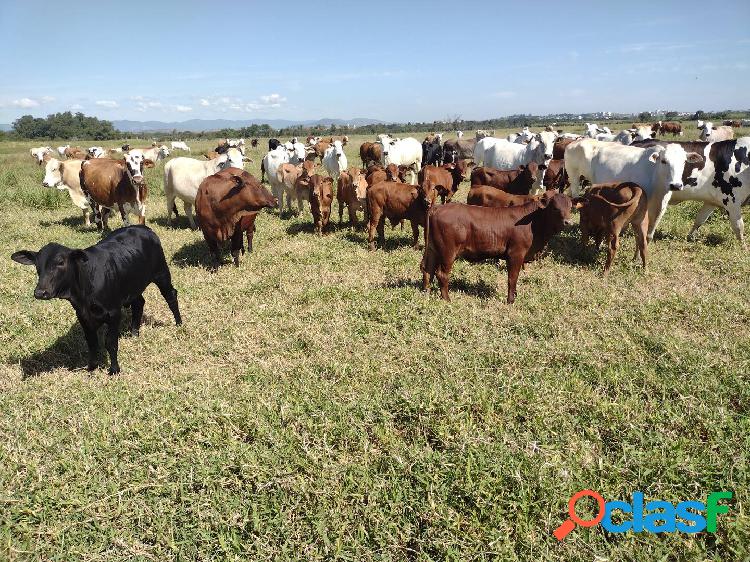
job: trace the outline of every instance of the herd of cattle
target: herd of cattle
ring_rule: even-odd
[[[517,280],[523,265],[541,255],[551,238],[571,222],[572,211],[578,208],[583,244],[592,236],[598,248],[606,239],[608,252],[603,273],[608,274],[624,228],[631,225],[636,239],[636,255],[646,268],[648,246],[668,205],[694,199],[703,203],[689,234],[691,238],[714,210],[721,208],[727,213],[736,236],[744,246],[741,206],[750,200],[750,137],[734,138],[733,123],[722,125],[699,121],[700,141],[657,140],[656,136],[682,136],[680,123],[637,124],[617,133],[587,122],[582,136],[549,127],[534,133],[528,127],[503,139],[483,130],[468,139],[459,131],[452,140],[433,133],[422,141],[382,134],[360,146],[361,167],[350,165],[344,150],[348,137],[308,137],[305,142],[270,139],[261,163],[261,180],[245,171],[245,139],[226,139],[201,159],[183,156],[170,159],[164,166],[164,189],[169,217],[178,214],[175,200],[180,199],[191,227],[200,228],[217,267],[222,243],[229,241],[234,264],[238,267],[245,236],[251,252],[256,216],[264,208],[292,209],[292,200],[301,213],[307,200],[318,235],[329,229],[333,198],[337,198],[340,226],[347,207],[350,228],[358,226],[358,212],[364,212],[370,250],[384,243],[386,218],[394,226],[410,221],[415,249],[419,247],[419,226],[424,228],[424,250],[420,267],[426,292],[437,277],[443,299],[449,300],[449,279],[454,260],[506,259],[508,274],[507,302],[515,302]],[[95,368],[98,345],[96,330],[102,323],[110,326],[106,342],[111,361],[110,372],[117,372],[117,329],[123,305],[132,307],[132,332],[138,332],[143,308],[143,291],[150,282],[156,283],[179,324],[181,320],[176,295],[158,237],[144,226],[148,191],[143,170],[171,154],[167,145],[142,148],[123,146],[118,149],[59,147],[55,158],[51,147],[32,148],[31,155],[46,168],[42,185],[67,190],[89,226],[92,211],[98,229],[108,228],[108,215],[118,210],[126,225],[88,249],[76,250],[52,243],[38,251],[15,252],[13,260],[36,267],[39,277],[36,298],[66,298],[73,304],[89,345],[90,368]],[[471,186],[465,204],[450,202],[468,174]],[[185,143],[174,141],[170,150],[191,151]],[[127,227],[129,214],[136,214],[141,225]],[[326,174],[315,173],[319,163]]]

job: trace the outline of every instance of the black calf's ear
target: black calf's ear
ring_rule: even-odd
[[[70,261],[78,261],[84,263],[88,261],[88,258],[86,254],[83,250],[78,249],[72,251],[69,256]]]
[[[24,250],[13,253],[11,256],[11,259],[16,262],[24,265],[35,265],[35,261],[37,254],[37,252],[27,250]]]

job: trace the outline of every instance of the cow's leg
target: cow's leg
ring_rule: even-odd
[[[82,327],[87,344],[88,350],[88,361],[87,370],[92,371],[96,369],[98,365],[99,342],[96,327],[89,323],[81,314],[76,311],[77,317]]]
[[[449,292],[449,283],[450,275],[455,257],[456,256],[446,256],[446,259],[442,263],[438,264],[435,270],[435,274],[438,280],[441,292],[441,298],[447,301],[450,301]]]
[[[109,217],[112,211],[108,208],[106,207],[102,209],[102,219],[103,229],[108,230],[109,230],[108,221],[109,221]]]
[[[154,276],[154,282],[157,286],[161,294],[167,303],[174,317],[177,326],[182,324],[181,314],[180,314],[176,290],[172,285],[170,272],[165,263],[163,271]]]
[[[117,311],[110,315],[106,322],[107,326],[107,332],[105,340],[105,346],[110,358],[110,363],[109,374],[114,375],[120,373],[120,366],[118,362],[118,350],[119,330],[121,318],[121,311],[119,308]]]
[[[214,240],[206,240],[213,262],[211,269],[214,271],[216,271],[221,263],[220,249],[218,243]]]
[[[376,229],[378,228],[381,220],[381,213],[380,209],[376,208],[371,212],[369,224],[368,229],[368,237],[369,247],[370,251],[375,250],[375,243],[374,241]]]
[[[347,209],[348,209],[350,228],[352,231],[357,229],[358,224],[357,213],[357,208],[355,203],[349,203]]]
[[[687,239],[691,241],[695,239],[697,235],[697,231],[706,221],[717,207],[708,203],[704,203],[704,204],[695,216],[693,226],[688,234]]]
[[[82,212],[83,212],[84,222],[86,227],[88,227],[91,225],[90,214],[90,210],[88,209],[83,209]]]
[[[655,231],[668,206],[671,196],[671,192],[668,192],[663,195],[656,193],[650,201],[649,208],[649,224],[648,239],[650,243],[653,239]]]
[[[239,267],[239,259],[240,253],[243,249],[243,233],[238,223],[235,227],[235,229],[231,239],[231,252],[233,259],[235,267]]]
[[[617,232],[609,232],[609,242],[606,261],[604,269],[604,276],[607,276],[608,274],[617,251],[619,244],[619,237]]]
[[[343,220],[344,206],[343,201],[338,201],[339,224],[340,227],[343,226]],[[349,213],[350,219],[350,224],[351,222],[351,213]]]
[[[246,232],[246,233],[248,248],[248,253],[252,253],[253,251],[253,240],[255,229],[255,225],[253,224],[250,229],[249,227]]]
[[[413,249],[418,250],[419,248],[419,225],[418,221],[414,220],[410,220],[412,231],[413,239],[413,243],[412,245]]]
[[[744,225],[740,204],[733,204],[727,208],[731,226],[737,238],[745,250],[749,249],[744,239]]]
[[[193,213],[193,206],[190,202],[185,201],[183,205],[185,213],[188,219],[191,228],[195,229],[197,228]]]
[[[638,224],[633,223],[632,226],[636,240],[636,247],[633,260],[637,259],[640,252],[643,268],[646,269],[647,257],[647,225],[645,219]]]
[[[142,295],[138,295],[130,304],[131,308],[131,334],[134,336],[138,336],[141,324],[145,300]]]
[[[507,304],[513,304],[515,300],[517,292],[517,281],[524,262],[524,255],[514,252],[509,257],[506,261],[508,273],[508,281]]]
[[[175,203],[175,196],[170,189],[170,193],[166,193],[167,190],[165,189],[166,200],[168,216],[168,220],[171,224],[178,216],[177,209]],[[187,205],[186,201],[183,205]],[[173,218],[173,212],[174,213],[174,220]]]
[[[435,275],[437,260],[436,252],[427,247],[423,256],[420,267],[423,273],[423,290],[429,294],[431,289],[431,285]]]

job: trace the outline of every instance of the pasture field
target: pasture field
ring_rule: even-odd
[[[505,305],[505,265],[457,263],[453,271],[451,304],[419,291],[421,253],[410,249],[410,229],[386,229],[386,248],[368,252],[365,232],[339,228],[321,238],[313,234],[310,214],[279,218],[275,211],[259,215],[253,255],[245,254],[238,270],[227,262],[215,273],[208,272],[209,254],[200,232],[190,230],[182,213],[175,227],[167,222],[162,186],[163,162],[148,172],[147,223],[162,239],[185,323],[177,329],[155,286],[147,288],[144,325],[138,338],[120,338],[121,376],[108,377],[104,368],[88,374],[84,338],[69,303],[34,301],[35,272],[9,260],[13,250],[38,248],[51,241],[81,248],[95,243],[101,235],[87,228],[65,192],[41,187],[43,172],[27,153],[35,143],[2,142],[0,152],[0,560],[644,560],[750,560],[750,256],[735,239],[726,218],[717,212],[701,229],[696,243],[685,240],[698,204],[671,206],[657,232],[646,273],[630,261],[635,240],[627,233],[608,280],[601,277],[604,256],[581,246],[576,225],[553,239],[548,255],[521,273],[517,303]],[[568,498],[587,487],[608,499],[628,499],[639,490],[649,499],[704,501],[711,491],[734,491],[728,515],[720,515],[716,534],[608,534],[599,527],[575,530],[560,544],[551,533],[567,516]],[[358,147],[365,137],[354,135],[346,149],[350,164],[359,164]],[[258,176],[264,138],[246,168]],[[216,142],[191,142],[194,157]],[[468,181],[456,198],[465,201]],[[688,125],[685,139],[697,136]]]

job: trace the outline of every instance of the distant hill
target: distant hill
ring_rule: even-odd
[[[212,120],[194,119],[178,122],[115,120],[111,121],[116,129],[125,132],[168,132],[173,130],[197,132],[210,131],[225,129],[236,129],[253,125],[267,124],[275,129],[301,125],[309,127],[319,125],[334,125],[341,126],[346,125],[359,126],[386,123],[380,120],[365,118],[342,119],[325,118],[314,120],[255,119],[251,120],[238,120],[216,119]]]

